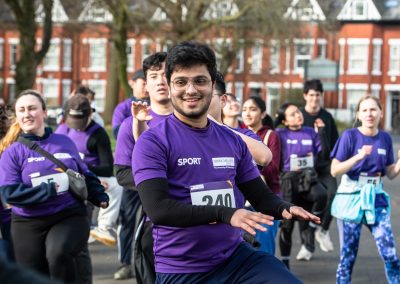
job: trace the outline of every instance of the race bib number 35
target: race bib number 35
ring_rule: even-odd
[[[38,186],[43,182],[45,183],[49,183],[53,182],[56,184],[57,188],[57,193],[59,194],[68,190],[69,186],[69,182],[68,177],[66,173],[59,173],[55,174],[37,177],[31,179],[32,185],[33,187]]]
[[[227,207],[236,208],[236,204],[233,190],[232,186],[229,182],[223,181],[225,182],[215,182],[196,185],[190,187],[190,193],[193,206],[194,205],[202,205],[223,206]]]
[[[305,157],[291,157],[290,160],[290,171],[294,171],[312,167],[314,167],[314,160],[313,156],[307,156]]]

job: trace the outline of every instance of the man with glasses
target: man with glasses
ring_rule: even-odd
[[[303,89],[303,96],[306,103],[305,107],[301,109],[304,119],[304,126],[312,127],[316,129],[320,127],[324,127],[328,143],[329,151],[332,151],[335,144],[338,139],[338,131],[334,120],[332,116],[328,111],[321,107],[323,100],[323,87],[322,82],[318,79],[313,79],[305,82]],[[317,169],[319,180],[327,190],[328,196],[327,207],[321,221],[321,227],[318,227],[315,234],[315,238],[319,243],[321,250],[325,252],[333,251],[334,247],[329,235],[329,228],[332,218],[330,211],[331,205],[337,189],[337,184],[336,179],[331,176],[330,171],[330,166],[331,162],[329,159],[319,163]],[[297,256],[297,260],[308,260],[312,253],[303,250],[303,253]]]
[[[260,177],[258,170],[244,142],[228,129],[207,119],[207,113],[212,97],[213,87],[216,76],[216,63],[215,54],[208,46],[193,42],[184,42],[172,48],[168,53],[166,67],[166,75],[170,88],[170,95],[174,110],[173,114],[165,120],[142,134],[133,151],[132,167],[136,184],[145,212],[153,223],[155,267],[157,274],[157,283],[266,283],[302,283],[293,276],[279,260],[269,254],[254,250],[243,242],[241,229],[255,235],[255,229],[266,230],[260,224],[272,224],[273,217],[265,214],[270,214],[278,218],[291,218],[298,217],[319,222],[318,218],[299,207],[284,202],[268,189]],[[250,201],[255,209],[264,213],[243,210],[245,198]]]

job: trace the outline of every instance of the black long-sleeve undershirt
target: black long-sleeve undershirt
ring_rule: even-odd
[[[103,177],[109,177],[113,176],[113,159],[110,140],[104,128],[97,128],[92,134],[88,140],[87,145],[87,149],[92,153],[96,153],[98,157],[100,162],[98,166],[92,166],[88,165],[88,169],[98,176]]]
[[[220,222],[229,224],[233,215],[238,208],[233,208],[221,206],[210,206],[206,205],[202,206],[187,204],[171,199],[168,193],[168,180],[161,178],[154,178],[140,183],[137,187],[144,209],[152,222],[156,225],[179,227],[185,227],[208,224],[215,222]],[[267,186],[260,177],[248,182],[238,185],[239,188],[256,210],[273,216],[278,219],[282,219],[282,211],[285,209],[289,210],[291,204],[284,201],[275,195]]]
[[[135,184],[133,179],[132,170],[131,166],[121,165],[115,165],[116,172],[116,176],[118,184],[123,187],[127,189],[134,190],[136,190]]]

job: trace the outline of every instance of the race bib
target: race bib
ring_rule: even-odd
[[[381,176],[375,174],[361,173],[360,174],[358,181],[358,186],[361,187],[362,187],[367,184],[371,184],[375,186],[379,185],[381,181]]]
[[[193,205],[202,205],[223,206],[227,207],[236,208],[236,205],[233,188],[230,182],[226,181],[221,182],[214,182],[190,186],[190,190],[191,200]]]
[[[50,183],[52,182],[56,183],[57,187],[57,194],[60,194],[64,192],[68,191],[69,185],[68,175],[65,173],[57,173],[55,174],[37,177],[31,179],[32,184],[33,188],[35,186],[39,186],[42,182],[46,183]]]
[[[290,171],[295,171],[307,168],[314,167],[314,160],[313,156],[299,157],[293,157],[293,155],[290,159]]]

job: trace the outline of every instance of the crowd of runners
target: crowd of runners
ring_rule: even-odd
[[[281,105],[275,114],[267,114],[265,100],[256,96],[247,97],[241,104],[232,93],[227,93],[224,77],[217,69],[215,53],[206,45],[196,42],[182,42],[166,52],[157,52],[144,59],[141,70],[136,71],[129,82],[134,94],[115,108],[112,123],[112,134],[116,140],[114,153],[102,118],[95,108],[95,94],[88,86],[77,86],[64,105],[58,126],[53,129],[46,125],[47,111],[45,100],[39,92],[30,89],[21,92],[15,102],[0,101],[0,218],[1,230],[0,251],[0,283],[24,283],[28,278],[31,283],[93,283],[91,258],[88,246],[95,241],[118,248],[120,266],[113,276],[116,280],[136,278],[136,283],[302,283],[290,270],[292,235],[295,223],[299,223],[301,247],[294,258],[303,261],[311,260],[317,245],[323,252],[340,251],[336,276],[336,283],[351,283],[351,276],[358,249],[362,224],[366,225],[374,238],[385,268],[388,283],[400,283],[400,262],[397,255],[390,219],[390,198],[384,189],[382,177],[395,178],[400,172],[400,153],[394,153],[391,137],[379,128],[383,113],[379,99],[367,94],[358,101],[354,127],[339,134],[332,115],[322,107],[324,85],[317,79],[305,81],[303,90],[304,108],[288,101]],[[340,246],[335,248],[328,233],[334,216],[338,223]]]

